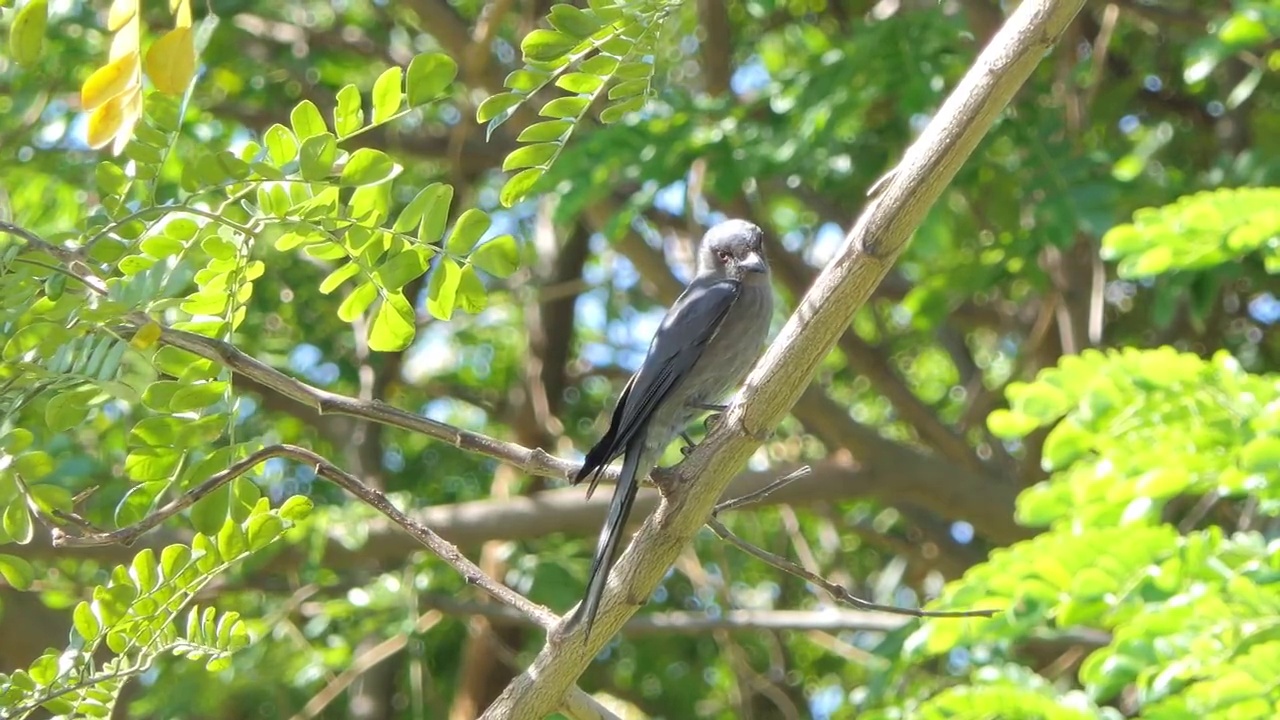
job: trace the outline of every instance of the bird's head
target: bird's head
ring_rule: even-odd
[[[737,219],[731,219],[714,226],[707,231],[700,244],[698,259],[698,272],[700,276],[734,279],[744,283],[768,283],[769,271],[763,248],[763,231],[753,223]]]

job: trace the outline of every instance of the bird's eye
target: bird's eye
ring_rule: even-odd
[[[719,259],[722,263],[726,263],[730,260],[731,256],[730,252],[726,250],[718,250],[717,255]]]

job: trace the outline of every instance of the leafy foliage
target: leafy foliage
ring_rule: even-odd
[[[1191,270],[1215,267],[1257,253],[1261,255],[1268,273],[1280,275],[1280,191],[1275,188],[1239,188],[1203,192],[1181,198],[1174,205],[1141,210],[1134,214],[1134,223],[1118,225],[1104,235],[1102,252],[1105,258],[1119,261],[1118,270],[1122,277],[1139,278],[1176,270]]]
[[[1280,378],[1250,375],[1224,352],[1209,360],[1164,348],[1150,351],[1092,352],[1066,358],[1030,383],[1013,383],[1007,391],[1011,407],[991,414],[992,430],[1009,441],[1024,438],[1039,427],[1053,426],[1044,443],[1043,464],[1053,474],[1018,498],[1018,518],[1026,524],[1051,526],[1049,532],[999,551],[948,589],[940,603],[961,608],[977,603],[1007,609],[996,618],[927,623],[906,641],[912,658],[994,646],[1000,654],[1038,632],[1066,633],[1081,627],[1107,630],[1113,639],[1084,660],[1079,677],[1093,700],[1106,703],[1131,684],[1138,688],[1138,701],[1151,716],[1270,717],[1280,706],[1260,668],[1276,654],[1273,619],[1280,608],[1280,544],[1253,530],[1228,537],[1216,526],[1183,534],[1162,518],[1166,503],[1188,495],[1210,498],[1254,498],[1259,515],[1279,515],[1280,475]]]
[[[189,544],[168,545],[158,555],[150,549],[141,550],[129,565],[116,566],[108,583],[92,588],[89,599],[77,603],[72,614],[74,629],[71,646],[64,650],[49,650],[26,669],[0,675],[0,705],[11,718],[26,718],[41,708],[52,713],[77,717],[109,717],[124,681],[147,670],[159,655],[172,654],[203,662],[208,671],[228,668],[230,654],[250,643],[245,623],[235,611],[220,612],[213,607],[188,606],[196,594],[218,575],[237,562],[275,542],[292,523],[307,514],[311,501],[297,497],[273,511],[265,498],[257,502],[242,521],[228,519],[214,535],[197,533]],[[179,618],[186,609],[185,623]]]
[[[137,5],[115,3],[110,28],[130,34],[130,43],[114,42],[112,64],[93,73],[82,90],[89,117],[89,144],[96,147],[114,138],[125,162],[101,162],[94,175],[100,204],[52,243],[16,230],[0,236],[0,288],[4,289],[0,449],[0,543],[30,544],[38,522],[64,522],[79,510],[48,442],[126,413],[131,417],[120,475],[128,484],[115,501],[110,523],[121,528],[140,522],[160,506],[262,447],[261,439],[238,436],[235,417],[241,409],[227,368],[161,341],[166,333],[185,333],[232,342],[248,317],[250,301],[268,266],[294,256],[331,266],[318,291],[325,295],[350,287],[336,314],[343,323],[365,322],[369,348],[398,351],[412,342],[419,321],[404,289],[430,273],[427,310],[439,319],[483,310],[488,299],[480,272],[502,279],[513,274],[521,261],[512,235],[488,236],[492,220],[478,208],[452,215],[453,187],[432,182],[400,207],[394,203],[393,182],[403,169],[383,151],[365,147],[346,150],[342,143],[413,113],[446,93],[458,70],[448,56],[426,53],[382,73],[374,84],[366,123],[365,100],[353,84],[339,91],[331,123],[307,100],[293,109],[290,128],[277,124],[236,151],[192,146],[181,137],[187,108],[164,93],[183,90],[191,75],[175,58],[190,41],[190,11],[184,2],[178,7],[179,29],[152,44],[146,65],[160,91],[144,96],[140,86]],[[238,614],[192,608],[182,633],[176,616],[211,578],[277,539],[302,497],[273,512],[255,481],[242,475],[200,498],[186,514],[197,533],[191,545],[142,552],[73,611],[79,640],[66,651],[49,651],[30,668],[0,680],[0,704],[21,718],[41,706],[54,712],[106,716],[122,684],[166,652],[204,661],[210,670],[227,666],[229,654],[248,641]],[[19,555],[0,554],[0,575],[14,588],[32,588],[36,571]],[[100,664],[93,658],[101,645],[114,655]],[[42,428],[17,422],[35,415],[43,420]]]
[[[221,352],[342,396],[374,398],[453,426],[567,456],[593,441],[600,415],[641,353],[673,280],[659,253],[726,212],[764,225],[783,307],[831,255],[870,184],[897,161],[984,44],[983,14],[939,4],[744,3],[590,2],[519,18],[503,3],[281,4],[193,4],[0,2],[9,51],[0,62],[0,219],[35,235],[0,238],[0,650],[8,676],[1,705],[92,714],[111,709],[125,677],[160,675],[116,711],[135,717],[289,715],[397,641],[390,715],[435,718],[486,698],[460,659],[489,651],[469,628],[474,588],[357,503],[343,502],[306,467],[271,460],[218,488],[141,540],[153,550],[100,563],[43,542],[46,525],[129,526],[270,443],[310,447],[476,542],[504,583],[559,611],[579,599],[595,532],[567,515],[538,537],[505,520],[548,486],[426,437],[303,405],[226,369]],[[735,631],[623,635],[601,654],[579,685],[659,717],[1275,717],[1277,307],[1274,286],[1280,115],[1275,108],[1276,2],[1091,4],[972,157],[805,396],[831,402],[797,409],[756,460],[857,465],[845,496],[725,515],[735,532],[881,602],[1000,609],[992,620],[928,621],[891,630]],[[737,616],[826,606],[827,597],[703,536],[647,602],[645,612]],[[253,522],[277,530],[265,507],[301,492],[323,507],[283,542],[255,550]],[[541,634],[499,624],[494,629],[522,659],[542,645]],[[956,482],[975,472],[987,478],[968,509],[957,509]],[[479,538],[472,525],[497,506],[503,527]],[[215,351],[197,357],[172,342],[195,335]],[[218,566],[201,570],[196,545],[217,550]],[[372,681],[346,689],[354,704],[381,686]],[[40,633],[36,609],[63,621]]]
[[[525,197],[561,153],[568,140],[591,108],[599,105],[602,98],[608,101],[598,109],[598,120],[607,126],[642,108],[652,92],[653,54],[665,19],[680,3],[663,0],[624,3],[607,0],[594,0],[585,8],[563,3],[552,6],[548,18],[553,29],[538,29],[525,36],[521,43],[525,66],[509,74],[504,82],[507,91],[492,95],[477,108],[476,120],[486,124],[489,137],[533,95],[553,84],[569,94],[547,101],[537,113],[547,119],[530,125],[520,132],[517,140],[525,145],[512,151],[503,162],[503,171],[520,170],[502,186],[501,201],[508,208]]]

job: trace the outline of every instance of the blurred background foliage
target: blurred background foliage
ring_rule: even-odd
[[[724,517],[737,534],[849,587],[858,597],[910,607],[937,599],[940,606],[1002,608],[993,620],[904,622],[835,609],[834,600],[702,534],[643,610],[637,623],[613,641],[579,684],[638,718],[1271,718],[1280,714],[1280,3],[1089,2],[934,208],[899,264],[859,314],[792,415],[747,471],[780,476],[797,462],[816,470],[768,504]],[[447,318],[427,306],[434,269],[406,284],[417,338],[398,353],[370,350],[368,318],[343,321],[336,312],[349,289],[318,290],[334,266],[325,259],[277,249],[270,227],[251,250],[264,269],[229,340],[270,367],[332,392],[380,400],[464,428],[568,457],[589,446],[666,306],[689,275],[691,248],[703,228],[727,214],[765,227],[781,301],[775,327],[837,250],[868,189],[892,167],[1003,19],[1005,5],[988,0],[645,4],[662,20],[650,51],[657,72],[639,113],[603,126],[589,111],[526,200],[506,208],[499,200],[519,132],[541,118],[524,105],[487,137],[476,108],[521,67],[520,39],[542,26],[548,2],[229,2],[191,8],[204,36],[194,90],[171,114],[175,141],[144,199],[182,199],[183,172],[221,150],[241,153],[305,100],[330,119],[341,89],[352,83],[368,98],[376,79],[421,53],[444,53],[459,67],[446,97],[342,143],[384,151],[400,168],[388,201],[394,217],[432,181],[454,185],[451,221],[471,207],[493,218],[485,239],[511,234],[520,270],[484,277],[479,311]],[[127,685],[117,718],[475,718],[544,638],[495,609],[460,576],[305,466],[272,459],[223,497],[211,527],[180,517],[144,537],[142,548],[191,543],[228,516],[249,523],[257,496],[310,495],[317,508],[281,539],[243,559],[198,590],[199,605],[237,612],[250,641],[212,668],[165,656]],[[604,502],[419,435],[337,415],[322,415],[238,376],[232,387],[235,440],[313,448],[457,543],[488,573],[558,612],[580,598]],[[146,403],[115,400],[66,421],[67,388],[6,397],[0,672],[31,667],[46,649],[66,647],[75,607],[138,548],[54,549],[13,480],[18,441],[41,470],[39,495],[49,508],[94,487],[79,509],[89,521],[112,528],[137,489],[124,467]],[[0,217],[52,241],[74,240],[110,200],[80,105],[80,84],[106,62],[107,4],[54,0],[38,61],[24,66],[0,55]],[[120,383],[142,389],[158,374],[140,353],[122,351]],[[145,43],[174,23],[164,3],[141,3]],[[146,300],[195,292],[195,266]],[[142,135],[117,163],[148,167]],[[230,455],[196,466],[185,487],[222,468]],[[713,620],[681,630],[643,616]]]

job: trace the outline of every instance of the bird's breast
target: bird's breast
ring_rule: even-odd
[[[708,344],[688,383],[688,389],[693,402],[705,403],[718,401],[740,384],[759,357],[767,335],[772,313],[772,294],[767,286],[759,287],[746,285],[725,318],[719,330]]]

